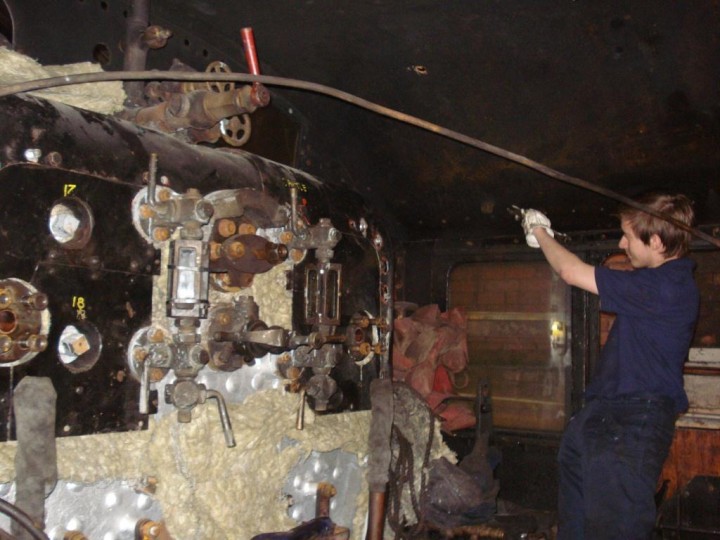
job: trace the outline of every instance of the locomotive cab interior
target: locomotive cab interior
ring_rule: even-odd
[[[557,531],[558,450],[565,425],[582,406],[614,319],[594,295],[566,284],[526,239],[520,222],[526,208],[546,213],[559,242],[587,264],[633,271],[621,241],[618,206],[646,192],[679,193],[693,201],[690,255],[700,296],[699,316],[682,374],[690,406],[676,421],[674,439],[657,485],[655,538],[720,538],[720,69],[720,6],[713,0],[662,3],[393,0],[274,2],[175,0],[4,0],[0,1],[0,527],[9,537],[90,540],[205,539],[554,538]]]

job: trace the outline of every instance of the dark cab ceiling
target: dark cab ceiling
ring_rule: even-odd
[[[567,0],[424,0],[412,1],[362,0],[250,1],[224,0],[150,0],[150,22],[174,32],[167,48],[149,53],[148,68],[167,70],[175,57],[201,71],[211,60],[224,60],[235,71],[246,71],[239,29],[253,27],[262,74],[307,80],[330,86],[479,139],[627,196],[651,189],[682,191],[695,199],[701,225],[720,223],[720,2],[713,0],[644,2]],[[520,232],[505,208],[512,205],[545,209],[560,231],[615,229],[614,200],[563,183],[493,155],[331,98],[296,90],[272,88],[275,106],[299,119],[304,130],[302,158],[294,164],[324,179],[350,182],[389,218],[402,238],[410,240],[501,236]],[[14,47],[46,64],[102,60],[105,70],[122,70],[121,44],[132,2],[113,0],[7,0]]]

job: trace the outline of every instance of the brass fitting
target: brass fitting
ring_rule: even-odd
[[[221,219],[218,223],[218,232],[222,237],[227,238],[235,234],[237,230],[237,227],[234,221],[230,219]]]

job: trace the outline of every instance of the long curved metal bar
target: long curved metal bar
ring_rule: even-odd
[[[34,540],[49,540],[49,537],[40,529],[35,525],[31,517],[29,516],[19,508],[6,500],[0,498],[0,512],[19,524],[25,529]]]
[[[142,80],[172,80],[183,81],[252,82],[307,91],[329,96],[379,114],[437,134],[476,148],[526,167],[552,178],[607,197],[666,221],[719,248],[720,240],[704,232],[689,226],[630,198],[582,179],[565,174],[526,157],[419,118],[369,101],[349,93],[320,84],[302,80],[272,76],[237,73],[188,72],[165,71],[115,71],[73,74],[23,82],[0,86],[0,97],[14,94],[70,85],[96,82]]]

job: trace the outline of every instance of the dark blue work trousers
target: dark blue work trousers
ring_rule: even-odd
[[[565,430],[559,452],[559,521],[558,540],[646,540],[651,538],[656,516],[654,497],[658,479],[672,441],[676,416],[673,400],[661,396],[631,395],[612,399],[594,399],[573,417]]]

